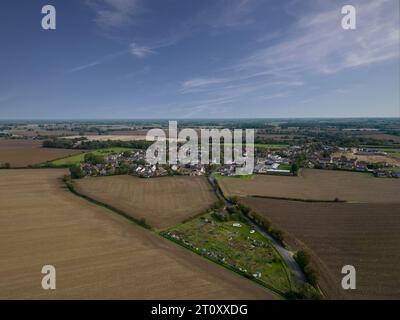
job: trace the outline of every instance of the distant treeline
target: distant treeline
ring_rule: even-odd
[[[52,139],[50,140],[45,140],[43,143],[43,147],[50,148],[76,149],[83,150],[89,150],[111,148],[116,147],[120,147],[138,149],[147,149],[154,142],[141,140],[133,141],[107,140],[108,141],[93,141],[83,140],[79,142],[75,139]]]
[[[335,119],[289,119],[280,124],[280,128],[284,129],[296,127],[299,128],[328,128],[347,129],[351,128],[353,129],[372,128],[377,129],[383,131],[387,130],[391,130],[398,131],[399,127],[399,118],[347,118],[337,118]]]

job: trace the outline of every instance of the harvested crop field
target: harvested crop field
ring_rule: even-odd
[[[396,204],[325,203],[313,203],[255,198],[245,198],[240,200],[258,213],[268,218],[276,225],[287,234],[286,238],[290,245],[296,248],[306,248],[311,254],[314,262],[319,272],[320,286],[329,298],[342,299],[400,299],[400,279],[399,275],[400,255],[400,206]],[[357,273],[356,290],[343,290],[340,283],[343,276],[340,271],[344,265],[354,265]]]
[[[179,247],[172,243],[124,219],[110,211],[95,205],[67,191],[59,178],[67,171],[60,169],[38,169],[36,170],[6,170],[0,172],[0,299],[264,299],[275,298],[268,292],[247,280]],[[54,265],[57,271],[57,289],[53,291],[45,291],[41,289],[42,265]]]
[[[111,176],[105,177],[87,178],[75,181],[77,191],[94,199],[112,206],[125,212],[135,218],[139,219],[144,218],[148,224],[157,228],[165,228],[179,223],[186,219],[205,212],[217,199],[208,181],[203,177],[197,177],[181,176],[146,179],[130,176]]]
[[[365,173],[349,172],[329,170],[321,170],[305,169],[300,172],[298,177],[287,176],[257,175],[252,179],[241,179],[234,177],[219,177],[218,182],[225,195],[230,196],[258,196],[309,200],[332,201],[336,198],[352,202],[384,203],[388,202],[393,203],[399,203],[400,199],[399,195],[400,191],[400,179],[376,178],[371,174]]]
[[[358,155],[350,151],[345,151],[347,152],[336,152],[331,156],[334,157],[339,157],[343,156],[349,159],[357,159],[357,161],[364,161],[368,163],[385,163],[388,165],[400,166],[400,159],[397,158],[392,155],[394,154],[388,153],[388,155]]]
[[[42,142],[40,141],[34,140],[0,139],[0,164],[9,163],[13,167],[25,167],[29,165],[33,165],[61,158],[82,152],[78,150],[61,149],[49,148],[41,148]]]
[[[400,143],[400,136],[396,135],[382,133],[368,132],[358,133],[356,135],[357,137],[364,138],[374,139],[379,140],[388,141],[396,143]]]

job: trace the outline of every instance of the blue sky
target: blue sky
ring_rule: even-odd
[[[345,1],[323,0],[113,0],[2,0],[0,6],[0,119],[65,118],[158,118],[177,119],[181,118],[332,117],[399,117],[399,0],[373,0]],[[41,7],[46,4],[54,5],[57,11],[57,30],[46,31],[41,28]],[[343,30],[341,26],[341,9],[344,4],[352,4],[357,9],[357,30]]]

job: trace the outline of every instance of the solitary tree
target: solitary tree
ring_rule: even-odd
[[[73,166],[69,168],[70,172],[72,178],[77,179],[83,178],[84,176],[84,174],[79,165],[74,165],[76,166]]]
[[[291,166],[291,173],[295,175],[297,175],[298,171],[298,165],[295,163],[294,162]]]
[[[310,263],[310,257],[308,253],[302,250],[299,250],[294,256],[294,258],[300,267],[303,269]]]

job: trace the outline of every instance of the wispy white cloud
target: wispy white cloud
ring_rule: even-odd
[[[147,75],[151,72],[152,68],[148,66],[146,66],[142,68],[142,69],[127,73],[128,74],[126,74],[119,78],[122,79],[133,79],[131,78],[139,79],[146,75]]]
[[[288,92],[277,92],[279,93],[275,93],[268,95],[263,95],[259,96],[260,99],[265,100],[277,99],[281,98],[285,98],[289,96],[291,94]]]
[[[218,0],[220,1],[215,1],[204,10],[198,13],[196,17],[193,19],[193,23],[197,25],[205,25],[214,29],[238,27],[251,24],[254,22],[252,14],[263,1],[261,0],[237,0],[233,1],[229,0]]]
[[[214,85],[229,82],[229,79],[221,78],[204,78],[198,77],[200,78],[195,78],[187,80],[182,83],[182,92],[194,92],[190,90],[195,90],[208,88],[212,85]]]
[[[242,92],[250,92],[268,87],[299,87],[304,85],[304,82],[288,77],[278,77],[272,73],[268,72],[264,72],[245,74],[228,74],[223,72],[226,77],[204,77],[194,78],[187,80],[182,83],[180,93],[210,93],[227,92],[236,94]]]
[[[223,78],[204,77],[194,78],[187,80],[182,83],[182,92],[197,92],[194,90],[204,91],[219,87],[237,88],[241,86],[246,83],[251,83],[259,85],[268,86],[284,86],[295,87],[304,85],[304,81],[294,80],[288,77],[277,77],[276,74],[269,72],[255,72],[257,73],[241,74],[239,75],[235,74],[231,75],[225,74],[227,76]]]
[[[73,73],[77,72],[90,68],[97,66],[99,63],[100,65],[100,61],[93,61],[93,62],[83,65],[78,66],[70,69],[66,72],[69,73]]]
[[[230,97],[224,96],[226,97],[222,97],[210,99],[204,99],[198,100],[186,105],[176,109],[172,111],[180,115],[181,118],[202,117],[208,117],[211,115],[216,116],[214,115],[222,114],[226,113],[229,109],[232,109],[231,103],[235,102],[235,97]]]
[[[154,53],[153,49],[152,49],[149,47],[143,46],[139,46],[139,45],[135,43],[131,43],[130,46],[130,53],[136,57],[139,58],[144,58]]]
[[[171,33],[163,37],[156,40],[146,42],[145,44],[140,44],[137,42],[132,42],[130,45],[130,52],[138,58],[143,58],[148,56],[157,52],[157,50],[163,48],[172,46],[176,44],[180,41],[192,35],[190,30],[180,30]]]
[[[212,75],[193,78],[182,82],[180,93],[198,93],[207,94],[211,98],[234,97],[236,102],[256,97],[260,100],[283,99],[292,95],[292,91],[307,84],[309,76],[316,75],[320,77],[328,77],[333,74],[348,70],[366,67],[383,62],[399,58],[399,25],[398,6],[390,0],[373,0],[366,1],[354,0],[353,4],[357,10],[357,30],[344,30],[341,26],[341,6],[336,3],[319,2],[317,9],[310,11],[286,30],[284,34],[279,34],[281,40],[277,37],[278,33],[273,33],[271,37],[258,38],[259,48],[236,62],[222,69],[215,71]]]
[[[121,51],[108,55],[107,55],[94,61],[81,65],[72,68],[66,71],[68,73],[74,73],[78,72],[95,67],[107,61],[113,60],[119,57],[120,56],[125,54],[129,52],[128,50],[123,50],[125,51]]]
[[[168,47],[176,44],[184,39],[191,37],[199,31],[204,31],[204,27],[215,30],[227,27],[246,25],[252,20],[251,15],[261,0],[237,0],[233,1],[227,0],[220,0],[215,2],[213,6],[209,6],[186,21],[179,21],[177,25],[173,30],[169,30],[169,34],[162,36],[159,38],[148,41],[141,39],[136,39],[129,44],[130,52],[137,58],[145,58],[157,52],[157,49]],[[119,28],[129,26],[139,18],[139,13],[143,12],[142,0],[86,0],[86,3],[95,11],[96,15],[95,21],[100,26],[109,28],[110,27]],[[109,30],[104,35],[111,38],[122,41]]]
[[[129,53],[136,57],[140,59],[145,58],[152,54],[154,54],[156,49],[174,44],[174,38],[167,38],[162,40],[155,42],[149,46],[140,45],[134,42],[130,44],[127,50],[123,50],[115,53],[110,54],[96,60],[78,66],[67,70],[67,73],[73,73],[81,71],[92,68],[104,63],[115,59],[121,56]]]
[[[297,23],[289,33],[289,37],[284,41],[272,46],[261,49],[248,56],[234,67],[239,70],[262,69],[272,70],[285,67],[296,73],[306,72],[321,73],[325,74],[336,73],[345,69],[361,67],[385,61],[399,57],[399,18],[393,5],[397,6],[390,0],[373,0],[368,1],[352,1],[357,10],[357,30],[344,30],[341,26],[342,16],[338,6],[321,12],[312,12]]]
[[[106,27],[121,27],[129,25],[132,23],[136,13],[137,13],[138,7],[140,0],[88,0],[87,2],[89,6],[93,8],[96,13],[95,21],[100,25]]]

